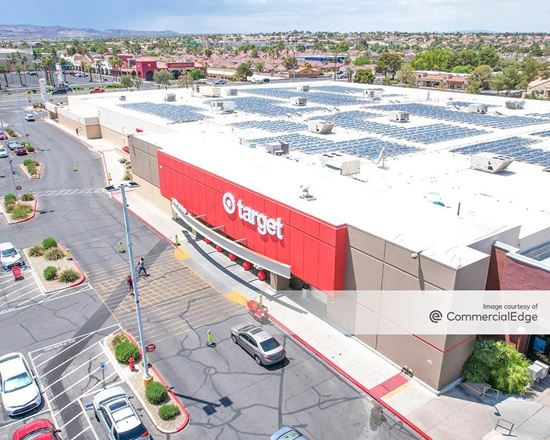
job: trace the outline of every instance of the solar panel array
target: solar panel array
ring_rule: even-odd
[[[546,131],[539,132],[537,133],[533,133],[533,135],[538,136],[546,137],[550,137],[550,130],[546,130]]]
[[[258,114],[269,117],[280,117],[312,111],[325,110],[321,107],[298,107],[293,108],[289,107],[284,107],[281,102],[266,98],[256,97],[239,97],[230,100],[235,103],[237,110],[250,113]]]
[[[346,94],[363,94],[365,89],[351,87],[336,85],[326,85],[324,86],[312,86],[310,90],[318,91],[322,91],[335,93]]]
[[[483,130],[453,126],[444,124],[436,124],[414,127],[406,127],[365,120],[368,118],[379,117],[381,114],[357,110],[332,114],[326,118],[335,122],[338,126],[354,130],[370,132],[398,139],[402,139],[425,144],[437,143],[459,138],[475,136],[488,133],[487,131]],[[312,120],[324,119],[321,117],[313,117]]]
[[[453,110],[438,106],[416,103],[407,103],[405,104],[393,104],[370,107],[374,110],[379,110],[392,111],[399,110],[406,111],[412,114],[430,118],[471,124],[495,128],[501,128],[505,129],[548,123],[544,120],[530,117],[520,116],[501,116],[464,112]]]
[[[537,148],[531,148],[526,146],[538,142],[529,138],[512,137],[506,139],[481,143],[459,148],[453,151],[464,154],[473,154],[483,152],[488,152],[510,157],[515,160],[543,166],[550,167],[550,151]]]
[[[327,92],[317,92],[313,91],[309,92],[303,92],[286,88],[252,88],[241,90],[244,92],[254,95],[283,99],[289,99],[293,97],[306,97],[309,102],[332,106],[355,105],[361,104],[365,102],[363,98],[354,96]]]
[[[291,121],[281,120],[256,120],[252,121],[246,121],[230,124],[230,126],[238,128],[249,129],[260,129],[275,132],[283,132],[300,131],[306,129],[307,125]]]
[[[183,105],[161,104],[146,102],[140,102],[136,103],[119,104],[121,107],[137,111],[154,115],[173,122],[188,122],[201,120],[208,117],[198,112],[198,108],[188,105]]]
[[[260,144],[278,141],[282,141],[289,144],[290,150],[296,150],[311,154],[316,154],[334,152],[344,152],[348,154],[374,159],[378,157],[383,147],[387,158],[420,151],[417,148],[368,137],[363,138],[337,142],[330,140],[296,133],[279,136],[259,138],[250,140],[248,144],[254,147]]]

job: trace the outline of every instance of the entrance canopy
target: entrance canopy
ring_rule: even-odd
[[[220,234],[214,229],[201,222],[198,217],[191,215],[176,199],[172,199],[171,207],[174,213],[191,228],[217,245],[243,259],[270,272],[281,276],[290,280],[291,274],[291,266],[269,258],[250,249],[227,237]]]

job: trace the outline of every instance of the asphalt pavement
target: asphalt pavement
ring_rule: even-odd
[[[145,256],[152,277],[139,282],[143,290],[143,312],[147,334],[158,345],[150,360],[190,411],[191,422],[184,431],[168,438],[265,439],[282,425],[296,426],[313,439],[408,439],[415,438],[398,423],[381,413],[371,400],[275,326],[268,328],[287,349],[288,361],[272,367],[258,366],[250,356],[229,339],[230,326],[250,319],[242,306],[224,292],[218,292],[185,264],[185,258],[146,225],[132,216],[131,224],[136,256]],[[37,217],[31,221],[10,226],[0,221],[0,238],[8,237],[19,248],[28,247],[51,235],[68,248],[89,277],[86,285],[51,296],[31,298],[34,294],[21,290],[25,304],[0,307],[0,345],[2,352],[21,351],[31,358],[48,404],[40,410],[51,416],[73,438],[93,438],[98,428],[82,409],[84,400],[101,386],[98,374],[98,363],[103,357],[97,346],[99,340],[119,325],[136,336],[133,306],[125,286],[127,254],[118,253],[118,241],[125,241],[121,207],[100,190],[106,183],[101,157],[75,138],[39,119],[26,124],[30,142],[36,145],[38,152],[32,157],[46,165],[42,179],[30,180],[18,173],[17,180],[23,191],[31,190],[39,195]],[[17,124],[18,116],[13,105],[0,101],[0,118],[11,124]],[[9,191],[11,186],[5,158],[0,161],[0,195]],[[206,347],[206,332],[209,328],[213,331],[217,344],[215,348]],[[12,422],[0,417],[0,427]],[[0,296],[5,296],[5,288],[0,284]],[[108,379],[114,383],[119,379],[114,375]]]

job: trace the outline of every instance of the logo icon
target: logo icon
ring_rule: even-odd
[[[232,193],[227,192],[223,195],[222,202],[224,209],[230,215],[236,212],[236,204],[235,199]]]
[[[430,321],[435,324],[441,321],[442,319],[442,313],[438,310],[434,310],[430,312],[429,317]]]

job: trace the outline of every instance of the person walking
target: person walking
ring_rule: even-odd
[[[141,273],[145,273],[144,274],[147,278],[148,274],[145,268],[144,263],[144,259],[145,258],[141,257],[138,263],[138,275],[141,275]]]
[[[133,282],[132,278],[130,274],[128,274],[127,279],[127,284],[129,288],[130,293],[133,297],[134,294],[133,287]]]

